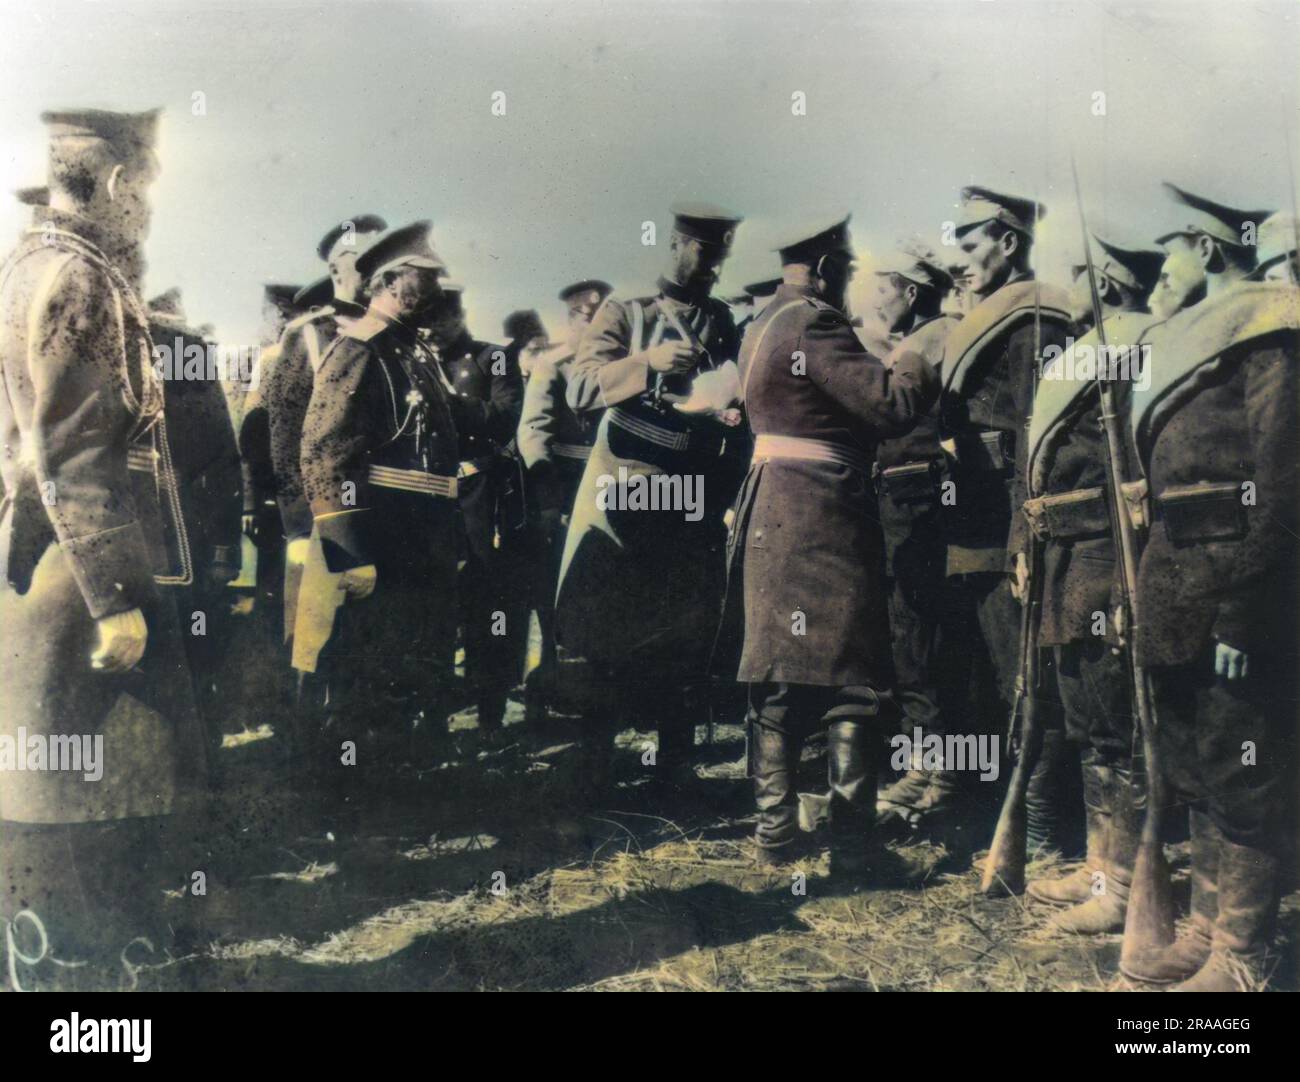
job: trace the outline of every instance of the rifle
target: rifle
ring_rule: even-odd
[[[1137,581],[1139,550],[1138,536],[1127,510],[1125,495],[1125,449],[1113,387],[1098,364],[1097,379],[1107,451],[1112,527],[1122,573],[1120,606],[1123,616],[1133,697],[1142,749],[1147,805],[1128,905],[1121,957],[1121,964],[1143,953],[1168,945],[1174,939],[1174,912],[1169,871],[1163,852],[1161,817],[1166,798],[1156,742],[1156,721],[1147,674],[1138,662],[1134,645],[1138,626]],[[1072,169],[1094,317],[1100,348],[1106,351],[1104,320],[1077,171],[1072,155]]]
[[[1007,734],[1007,749],[1015,754],[1016,761],[983,871],[980,889],[983,894],[1020,894],[1025,886],[1027,819],[1026,797],[1030,779],[1041,752],[1043,733],[1038,720],[1037,697],[1039,678],[1039,657],[1038,636],[1042,587],[1042,541],[1030,534],[1028,595],[1022,608],[1020,634],[1020,658]],[[1017,716],[1021,721],[1019,740],[1015,737]]]

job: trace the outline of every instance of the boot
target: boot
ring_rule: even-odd
[[[919,813],[919,803],[930,788],[930,774],[920,769],[910,769],[900,778],[890,784],[880,793],[876,803],[877,815],[882,819],[899,818],[911,822]]]
[[[1266,984],[1271,968],[1269,956],[1278,909],[1279,860],[1276,854],[1232,842],[1220,834],[1218,891],[1218,916],[1213,929],[1209,958],[1196,974],[1171,990],[1189,992],[1225,992],[1259,990]]]
[[[1219,835],[1208,815],[1193,808],[1190,812],[1191,889],[1190,918],[1187,926],[1169,946],[1139,955],[1120,966],[1122,973],[1130,979],[1153,984],[1167,984],[1185,980],[1197,972],[1210,956],[1212,934],[1218,913]]]
[[[760,723],[751,715],[749,729],[750,767],[759,819],[755,833],[756,858],[761,865],[776,866],[794,859],[799,855],[798,798],[794,788],[800,752],[800,742],[784,731]]]
[[[1026,889],[1028,895],[1036,900],[1053,905],[1078,905],[1092,898],[1095,873],[1105,874],[1106,844],[1111,818],[1111,809],[1105,802],[1105,783],[1110,772],[1098,762],[1090,760],[1082,766],[1082,777],[1087,833],[1086,853],[1083,865],[1074,871],[1060,878],[1031,880]]]
[[[1071,758],[1071,749],[1062,728],[1047,728],[1043,734],[1042,749],[1029,781],[1026,797],[1026,813],[1027,825],[1026,848],[1029,860],[1052,853],[1070,854],[1073,845],[1071,820],[1078,817],[1069,813],[1061,796],[1069,789],[1067,781]]]
[[[827,744],[828,776],[830,791],[829,830],[831,874],[861,875],[869,869],[871,859],[876,797],[876,766],[868,727],[859,721],[835,721],[828,727]]]
[[[1101,805],[1110,813],[1103,828],[1101,877],[1090,882],[1089,898],[1053,918],[1049,924],[1055,930],[1084,935],[1123,932],[1145,809],[1144,794],[1129,772],[1118,768],[1094,767],[1099,775]]]

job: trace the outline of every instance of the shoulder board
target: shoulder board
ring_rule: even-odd
[[[286,324],[285,329],[286,333],[291,330],[297,330],[308,324],[336,315],[335,310],[332,306],[327,305],[312,309],[308,312],[298,316]]]
[[[369,342],[379,335],[388,328],[388,323],[380,317],[369,314],[358,319],[345,328],[341,328],[338,339],[349,338],[363,342]]]

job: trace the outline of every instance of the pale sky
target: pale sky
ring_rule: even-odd
[[[912,0],[908,2],[671,2],[667,0],[407,2],[96,0],[0,1],[0,192],[44,181],[43,109],[85,106],[165,110],[147,293],[181,286],[191,323],[212,322],[225,343],[256,343],[263,281],[308,281],[324,272],[314,246],[331,221],[374,210],[394,223],[433,218],[435,244],[463,283],[474,333],[498,340],[506,312],[535,306],[553,331],[563,328],[556,289],[577,277],[606,277],[624,292],[649,291],[665,259],[669,204],[680,197],[718,202],[745,214],[720,292],[778,273],[772,240],[798,223],[852,210],[860,257],[915,234],[936,245],[962,185],[973,182],[1041,198],[1048,206],[1037,257],[1043,275],[1060,281],[1081,248],[1068,159],[1075,149],[1093,226],[1146,242],[1183,217],[1161,194],[1162,178],[1242,207],[1293,207],[1286,146],[1296,152],[1300,36],[1295,2],[1054,3],[1048,0]],[[17,235],[24,209],[0,197],[0,237]],[[659,246],[643,247],[641,224],[657,221]],[[806,95],[806,116],[791,112],[794,92]],[[505,116],[491,112],[497,91],[505,93]]]

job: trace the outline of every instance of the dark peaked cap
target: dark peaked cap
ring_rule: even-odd
[[[674,216],[674,230],[684,236],[709,244],[730,248],[733,241],[736,228],[743,220],[741,216],[731,211],[712,204],[696,203],[675,203],[669,210]]]
[[[391,231],[378,239],[358,257],[356,266],[364,281],[368,280],[381,270],[394,269],[403,266],[416,266],[435,270],[445,274],[447,269],[445,263],[432,247],[429,236],[432,225],[430,220],[420,220],[411,224]]]
[[[14,195],[20,204],[30,206],[49,206],[50,190],[47,186],[30,186],[15,190]]]
[[[323,260],[327,260],[334,245],[351,228],[353,233],[371,233],[387,229],[387,221],[380,216],[372,214],[361,214],[334,225],[321,239],[317,249],[319,257]]]
[[[834,253],[842,253],[852,257],[853,253],[848,227],[851,215],[843,215],[828,223],[825,218],[811,228],[806,226],[790,235],[776,246],[782,265],[800,262],[814,262],[823,255]]]
[[[746,294],[754,298],[760,298],[773,295],[783,283],[783,278],[773,278],[748,284],[743,287]]]
[[[1047,210],[1046,206],[1033,200],[998,192],[988,188],[977,186],[967,186],[962,189],[960,195],[961,202],[956,232],[959,236],[986,222],[995,220],[1032,238],[1036,222],[1046,216]]]
[[[1156,239],[1156,243],[1163,244],[1176,236],[1204,234],[1229,245],[1240,248],[1251,247],[1242,240],[1248,224],[1252,224],[1257,228],[1273,213],[1267,210],[1242,210],[1225,205],[1187,191],[1169,182],[1163,182],[1163,186],[1175,201],[1189,208],[1189,223],[1185,228],[1169,232]]]
[[[40,118],[49,127],[49,135],[52,142],[67,138],[97,138],[108,142],[122,150],[152,150],[156,142],[157,124],[162,109],[154,109],[139,113],[126,113],[95,109],[46,111]]]
[[[297,308],[308,309],[328,304],[334,299],[333,282],[331,276],[325,276],[297,289],[291,296],[292,304]]]
[[[563,288],[558,295],[559,300],[571,306],[581,303],[601,301],[613,291],[613,287],[605,281],[596,279],[589,279],[573,283]]]
[[[1158,250],[1141,248],[1136,249],[1123,247],[1100,236],[1094,235],[1095,240],[1108,257],[1097,269],[1121,284],[1148,295],[1157,283],[1164,260],[1164,254]]]

